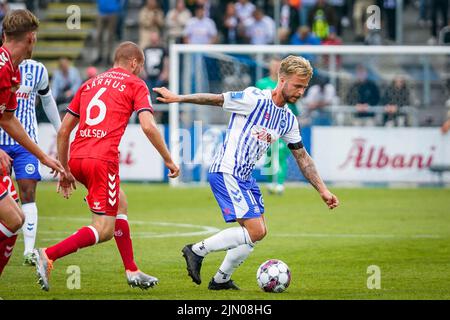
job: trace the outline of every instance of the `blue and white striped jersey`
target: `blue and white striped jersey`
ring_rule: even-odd
[[[25,129],[25,130],[34,142],[38,143],[38,132],[35,108],[37,94],[44,95],[51,94],[48,89],[49,85],[48,73],[47,70],[43,64],[31,59],[23,61],[19,66],[21,77],[21,83],[20,87],[16,92],[18,106],[15,112],[15,115],[21,123]],[[18,143],[9,136],[4,130],[0,128],[0,145],[17,145]]]
[[[232,113],[224,142],[220,151],[216,155],[213,163],[210,168],[209,172],[221,172],[228,173],[243,180],[247,180],[250,176],[257,162],[266,152],[272,143],[281,138],[287,143],[297,143],[301,142],[301,137],[298,122],[295,116],[287,106],[281,107],[276,106],[272,99],[271,90],[261,90],[254,87],[250,87],[241,92],[228,92],[224,93],[224,100],[223,109]]]

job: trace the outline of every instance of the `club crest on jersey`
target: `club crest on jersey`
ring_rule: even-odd
[[[283,118],[280,122],[280,128],[282,129],[286,127],[286,120],[284,119]]]
[[[231,100],[239,100],[243,99],[244,95],[244,92],[242,91],[238,92],[231,92]]]
[[[32,81],[33,79],[33,74],[31,73],[27,73],[25,76],[26,80],[28,81]]]
[[[36,168],[35,168],[34,164],[29,163],[29,164],[26,165],[25,169],[26,173],[31,175],[31,174],[35,173]]]
[[[274,139],[273,139],[272,135],[266,128],[261,126],[256,125],[254,126],[253,126],[251,130],[251,134],[259,140],[269,143],[272,143]]]

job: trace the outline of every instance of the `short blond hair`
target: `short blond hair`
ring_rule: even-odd
[[[3,31],[7,39],[9,38],[19,40],[23,37],[26,33],[36,31],[39,26],[39,21],[35,15],[28,10],[24,9],[20,9],[16,10],[13,10],[7,13],[3,21]]]
[[[289,76],[294,74],[302,78],[311,78],[313,74],[313,69],[309,61],[301,56],[297,56],[289,55],[288,57],[284,58],[281,62],[279,73],[280,75],[284,75]]]

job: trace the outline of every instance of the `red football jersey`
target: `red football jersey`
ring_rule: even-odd
[[[15,92],[20,86],[21,81],[19,68],[16,68],[13,66],[9,51],[3,46],[0,49],[0,117],[3,115],[4,111],[9,111],[13,112],[17,107],[17,102]]]
[[[132,74],[121,68],[113,68],[85,82],[77,92],[67,109],[71,114],[80,118],[78,130],[70,148],[71,158],[94,158],[109,161],[118,161],[119,157],[118,147],[133,111],[139,112],[148,111],[153,112],[149,91],[144,81]]]

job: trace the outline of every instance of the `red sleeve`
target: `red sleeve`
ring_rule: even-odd
[[[5,111],[9,112],[13,112],[17,109],[18,105],[16,97],[16,94],[10,92],[10,97],[8,103],[7,102]]]
[[[140,81],[136,83],[134,96],[133,99],[133,110],[137,112],[138,113],[145,111],[149,111],[153,114],[153,109],[150,94],[148,88],[143,81]]]
[[[3,66],[0,66],[0,105],[4,104],[7,108],[9,107],[11,92],[11,74],[7,64]]]
[[[81,93],[84,86],[83,86],[79,88],[74,97],[70,103],[66,110],[71,114],[77,117],[80,117],[80,103]]]

